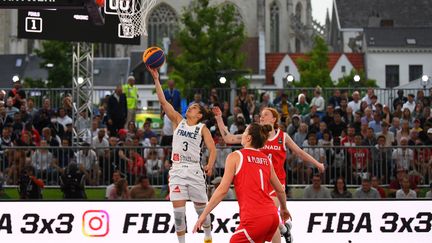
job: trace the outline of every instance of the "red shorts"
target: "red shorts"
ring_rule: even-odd
[[[268,215],[251,219],[241,220],[239,227],[236,230],[230,240],[230,243],[248,243],[253,242],[258,243],[262,243],[265,241],[271,241],[273,236],[275,233],[279,225],[279,217],[277,213]]]

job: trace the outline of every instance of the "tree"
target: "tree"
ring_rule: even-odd
[[[336,87],[346,88],[349,87],[355,88],[366,87],[378,87],[377,83],[376,85],[376,80],[368,79],[367,79],[365,74],[363,70],[357,71],[353,69],[350,73],[350,74],[339,79],[338,84],[337,82]],[[356,83],[355,81],[354,83],[354,76],[358,74],[360,77],[360,81]]]
[[[307,57],[304,59],[300,59],[297,61],[301,78],[300,77],[300,82],[295,82],[294,85],[298,87],[314,87],[318,86],[323,87],[333,87],[333,83],[330,76],[330,72],[328,68],[328,48],[324,40],[317,36],[314,40],[314,46],[310,53],[307,53]]]
[[[245,40],[245,28],[243,23],[239,24],[236,20],[236,8],[231,4],[227,4],[212,6],[209,5],[209,0],[194,0],[184,11],[181,18],[182,26],[177,35],[176,40],[181,48],[181,52],[177,57],[171,52],[168,57],[168,62],[174,69],[170,76],[176,82],[178,89],[183,89],[199,87],[205,89],[221,86],[218,80],[220,75],[219,71],[223,70],[242,69],[244,63],[245,55],[241,53],[240,49]],[[239,75],[230,78],[237,79]]]
[[[48,82],[46,85],[47,87],[52,88],[64,87],[68,88],[72,87],[72,44],[68,42],[54,41],[43,41],[41,49],[36,50],[36,54],[43,59],[43,61],[40,66],[42,68],[47,69],[48,73]],[[40,82],[33,82],[33,84],[40,85]],[[53,65],[52,67],[49,65]]]

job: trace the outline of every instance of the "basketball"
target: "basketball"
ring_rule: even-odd
[[[143,54],[143,62],[148,66],[152,68],[158,68],[162,66],[164,64],[165,60],[165,55],[162,49],[158,47],[148,47]]]

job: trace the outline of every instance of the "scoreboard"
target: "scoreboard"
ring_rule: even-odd
[[[55,40],[68,41],[87,42],[106,43],[119,44],[140,45],[140,37],[133,37],[130,32],[125,32],[120,23],[117,13],[116,7],[120,7],[119,0],[105,0],[105,7],[100,9],[101,13],[105,19],[105,24],[100,26],[93,25],[88,13],[85,8],[69,9],[61,7],[57,9],[43,9],[31,8],[31,10],[27,8],[18,10],[18,38]],[[28,2],[35,2],[40,1],[46,3],[51,3],[51,1],[55,1],[55,4],[65,4],[62,6],[68,6],[73,8],[72,4],[78,5],[81,0],[36,0]],[[66,5],[68,1],[71,5]],[[6,1],[0,0],[0,3]]]

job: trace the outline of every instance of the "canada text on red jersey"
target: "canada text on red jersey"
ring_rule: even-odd
[[[240,157],[240,161],[234,180],[234,185],[240,209],[240,218],[243,220],[249,218],[253,218],[271,214],[277,210],[272,200],[268,194],[268,191],[271,186],[270,180],[271,174],[271,162],[267,156],[258,150],[255,149],[246,148],[236,151]]]
[[[267,140],[263,148],[260,149],[261,153],[262,152],[270,158],[274,167],[277,176],[283,185],[284,184],[285,184],[286,173],[284,167],[286,159],[287,154],[287,150],[285,144],[285,133],[279,129],[278,129],[274,137],[270,139]]]

